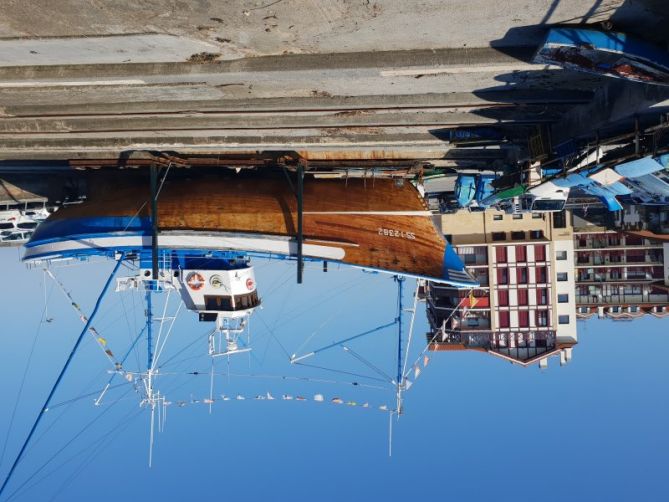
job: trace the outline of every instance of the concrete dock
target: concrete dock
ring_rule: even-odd
[[[0,159],[118,158],[123,152],[143,150],[243,154],[267,151],[296,151],[312,158],[450,160],[464,157],[462,164],[489,163],[490,152],[480,149],[465,154],[445,140],[441,131],[452,127],[490,125],[524,129],[558,125],[558,134],[568,137],[588,130],[582,119],[585,114],[602,124],[640,114],[661,112],[669,95],[666,89],[632,86],[598,76],[530,63],[533,54],[545,35],[547,25],[585,24],[639,31],[643,25],[644,37],[662,45],[667,7],[654,0],[596,0],[486,1],[427,0],[415,6],[395,1],[200,1],[188,3],[165,0],[85,5],[75,0],[57,2],[7,0],[0,27]],[[504,159],[518,154],[498,147],[494,157]],[[623,113],[610,96],[624,101]]]

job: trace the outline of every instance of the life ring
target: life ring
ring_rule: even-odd
[[[246,281],[246,286],[249,291],[253,290],[254,286],[255,286],[254,281],[253,279],[249,278]]]
[[[194,273],[189,274],[186,281],[189,288],[195,291],[202,289],[205,284],[205,279],[201,274],[197,272],[192,272]]]

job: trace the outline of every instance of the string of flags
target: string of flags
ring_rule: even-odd
[[[422,362],[420,356],[414,363],[411,368],[404,377],[404,389],[407,390],[412,386],[415,381],[421,374],[424,368],[428,366],[430,359],[428,355],[424,354],[422,356]],[[413,373],[413,382],[406,377],[411,373]]]
[[[369,409],[377,409],[384,412],[391,412],[395,411],[385,404],[379,405],[372,405],[368,402],[359,402],[352,400],[347,400],[337,396],[328,399],[324,395],[319,393],[309,397],[301,395],[283,394],[277,398],[268,391],[264,394],[259,394],[252,396],[247,396],[240,394],[233,396],[222,394],[217,398],[211,398],[171,401],[165,401],[165,406],[175,405],[181,408],[192,405],[200,404],[209,405],[219,402],[252,401],[281,401],[304,402],[309,401],[317,403],[329,403],[335,405],[339,405]]]
[[[107,345],[107,340],[101,336],[97,330],[92,326],[89,326],[88,331],[94,338],[99,347],[101,348],[112,364],[117,371],[123,371],[121,363],[116,359],[114,354]],[[72,307],[78,315],[82,323],[86,325],[88,318],[82,310],[80,306],[75,302],[71,295],[49,269],[45,268],[44,270],[54,281],[58,286],[61,291],[67,298],[69,300]]]

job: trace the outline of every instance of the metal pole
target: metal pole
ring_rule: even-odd
[[[303,192],[304,170],[304,165],[300,162],[297,167],[297,268],[297,283],[300,284],[303,282]]]
[[[418,299],[418,293],[420,284],[418,280],[416,282],[416,288],[414,294],[414,300],[413,304],[411,321],[410,322],[408,338],[402,373],[404,379],[407,375],[407,368],[409,352],[412,341],[413,331]]]
[[[97,300],[93,310],[86,324],[77,339],[71,351],[46,400],[19,452],[0,489],[0,497],[4,491],[23,455],[42,418],[47,410],[53,397],[77,350],[84,336],[87,332],[92,322],[111,283],[123,260],[122,254],[105,284]]]
[[[152,325],[153,321],[152,314],[152,303],[151,290],[147,289],[145,293],[145,296],[147,304],[147,309],[146,313],[147,319],[146,327],[147,333],[147,370],[150,372],[153,366],[153,358],[152,335]]]
[[[157,200],[157,167],[155,164],[151,164],[150,169],[150,181],[151,203],[151,232],[152,239],[151,243],[152,247],[152,280],[158,280],[158,223]]]
[[[398,325],[398,340],[397,363],[396,395],[397,419],[402,413],[402,392],[404,384],[402,370],[402,345],[403,313],[403,286],[404,278],[399,276],[394,276],[398,284],[398,315],[396,321]]]
[[[403,285],[404,277],[394,276],[398,284],[398,314],[397,318],[398,328],[398,342],[397,365],[397,381],[398,386],[402,384],[402,331],[403,325],[402,327],[403,295]]]

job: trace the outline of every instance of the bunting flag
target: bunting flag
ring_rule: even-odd
[[[416,363],[413,368],[414,374],[414,379],[418,378],[419,374],[420,376],[421,371],[420,367],[418,363]]]
[[[410,388],[413,384],[414,383],[407,379],[406,378],[404,384],[405,390],[411,389]]]
[[[423,366],[424,368],[427,367],[430,360],[430,358],[426,355],[424,355],[423,362]]]
[[[473,290],[474,289],[470,290],[469,299],[469,306],[470,308],[474,308],[478,302],[477,298],[474,295]]]
[[[175,404],[179,408],[197,404],[211,405],[219,401],[272,401],[276,400],[269,391],[263,394],[258,394],[252,397],[248,397],[238,393],[234,398],[221,393],[220,398],[210,398],[196,399],[192,398],[188,401],[184,400],[179,400],[175,402],[165,400],[163,405],[168,406]],[[349,407],[355,407],[368,409],[372,407],[369,402],[359,403],[353,400],[345,400],[339,397],[332,397],[330,403],[338,405],[345,405]],[[311,401],[321,403],[326,401],[325,396],[319,393],[314,395],[311,399],[304,396],[293,396],[289,394],[283,394],[282,399],[288,401]],[[375,407],[379,410],[386,412],[395,412],[387,405],[383,404]],[[407,379],[404,379],[405,388],[408,389],[413,383]]]

